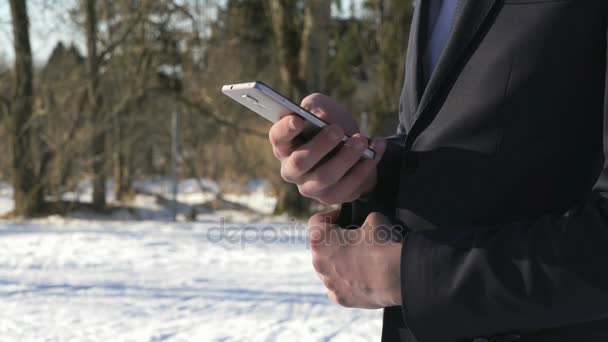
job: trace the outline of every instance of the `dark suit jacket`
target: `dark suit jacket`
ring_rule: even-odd
[[[608,151],[606,118],[606,67],[608,0],[461,0],[451,38],[433,76],[425,90],[421,84],[420,52],[424,50],[422,17],[424,0],[416,8],[406,65],[406,78],[399,109],[400,126],[379,166],[379,185],[367,200],[345,205],[343,211],[352,213],[351,223],[359,223],[372,209],[395,217],[412,231],[404,242],[401,271],[403,306],[385,309],[384,341],[470,341],[477,337],[503,336],[503,341],[608,341],[608,167],[603,164]]]

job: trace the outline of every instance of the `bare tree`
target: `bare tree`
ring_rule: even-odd
[[[371,131],[375,131],[386,118],[381,117],[382,113],[395,113],[398,107],[399,95],[402,85],[405,66],[404,58],[406,51],[413,9],[412,1],[394,0],[372,0],[376,13],[376,17],[380,19],[376,37],[378,51],[374,52],[378,57],[374,72],[374,85],[376,89],[376,112],[371,121]]]
[[[33,92],[33,85],[32,54],[30,45],[28,13],[25,0],[10,0],[14,41],[15,60],[14,65],[14,84],[12,100],[10,104],[9,127],[11,158],[12,162],[11,168],[14,196],[14,214],[27,217],[39,214],[44,210],[44,187],[39,175],[36,171],[36,163],[32,149],[32,142],[34,138],[32,132]]]
[[[77,190],[84,174],[93,174],[95,207],[105,207],[105,179],[113,172],[115,197],[120,201],[130,199],[132,180],[168,173],[169,151],[168,115],[179,106],[182,115],[181,140],[182,176],[204,177],[219,181],[223,190],[245,185],[252,179],[268,179],[279,199],[276,211],[302,215],[310,209],[310,202],[300,195],[295,186],[287,185],[281,180],[266,137],[269,124],[257,116],[245,114],[241,108],[218,94],[218,85],[226,82],[249,79],[262,79],[298,101],[308,93],[318,91],[329,93],[355,108],[369,112],[372,126],[389,126],[383,118],[395,109],[403,71],[403,61],[411,3],[394,0],[362,0],[362,15],[331,17],[330,5],[340,1],[304,0],[197,0],[113,1],[77,0],[69,10],[70,16],[85,38],[86,52],[81,55],[77,48],[59,44],[39,74],[32,75],[31,53],[15,38],[18,60],[15,65],[0,74],[0,113],[5,112],[0,136],[9,142],[14,159],[0,160],[0,176],[13,175],[18,203],[33,199],[31,208],[42,208],[42,199],[61,199],[64,192]],[[22,0],[14,0],[10,7],[26,9]],[[13,25],[21,25],[19,36],[23,37],[23,21],[14,20]],[[181,86],[179,92],[172,91],[176,78]],[[0,152],[9,151],[8,145],[0,147]],[[376,111],[388,113],[381,117]],[[52,209],[51,202],[44,207]]]
[[[85,0],[83,5],[84,15],[84,24],[87,46],[87,55],[86,62],[88,74],[87,82],[90,123],[92,127],[91,147],[93,176],[93,204],[99,210],[106,206],[106,182],[109,154],[106,148],[111,147],[115,185],[114,189],[117,200],[122,200],[129,194],[131,175],[130,148],[125,139],[125,116],[135,108],[134,104],[141,105],[150,88],[146,85],[146,77],[150,74],[145,68],[150,66],[149,48],[144,40],[133,37],[145,36],[146,15],[152,6],[145,2],[133,6],[128,2],[106,2],[100,3],[94,0]],[[103,37],[100,33],[100,23],[104,26]],[[102,76],[100,69],[103,66],[105,70]],[[140,51],[136,54],[129,53],[130,51]],[[116,58],[117,50],[121,56]]]
[[[277,56],[279,72],[282,84],[282,91],[291,97],[300,96],[300,91],[302,87],[298,79],[298,67],[299,37],[298,27],[295,19],[297,11],[297,1],[293,0],[271,0],[271,10],[275,48]]]
[[[331,1],[321,0],[310,0],[305,3],[305,11],[303,20],[303,27],[299,27],[297,19],[298,5],[297,0],[271,0],[271,11],[276,50],[283,91],[293,98],[301,97],[305,94],[314,91],[324,91],[325,80],[328,57],[328,48],[330,12]],[[310,202],[300,195],[295,185],[274,185],[279,188],[276,213],[289,212],[296,215],[302,215],[308,213]]]
[[[97,37],[98,30],[97,23],[96,0],[85,0],[84,8],[85,10],[85,23],[87,52],[86,63],[88,75],[87,76],[87,81],[89,105],[89,118],[94,126],[100,119],[102,101],[99,91],[99,61],[97,49],[98,38]],[[93,156],[92,168],[93,170],[93,205],[98,209],[103,209],[106,205],[106,199],[105,184],[106,180],[105,169],[105,129],[96,129],[92,135],[91,144],[91,152]]]

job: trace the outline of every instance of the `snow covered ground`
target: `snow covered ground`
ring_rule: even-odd
[[[379,341],[381,325],[381,311],[343,309],[330,302],[312,269],[305,228],[302,224],[278,219],[268,219],[251,223],[251,218],[242,213],[225,211],[198,216],[198,222],[139,221],[110,218],[67,218],[53,217],[42,220],[0,222],[0,341],[320,341]],[[11,209],[10,188],[0,184],[0,212]],[[254,205],[262,205],[263,195],[256,193],[236,198]],[[144,198],[138,198],[139,205],[151,212],[161,211]]]

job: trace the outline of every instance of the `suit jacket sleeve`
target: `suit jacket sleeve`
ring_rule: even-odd
[[[363,197],[353,202],[342,204],[340,216],[337,221],[338,225],[345,228],[351,227],[355,228],[361,226],[369,213],[374,212],[380,212],[393,218],[395,209],[395,204],[397,197],[401,159],[405,138],[405,134],[397,134],[387,138],[387,147],[377,167],[377,183],[374,189]]]
[[[565,213],[549,214],[529,221],[493,226],[458,227],[411,233],[403,246],[401,267],[403,308],[406,323],[420,341],[438,341],[477,336],[488,336],[505,333],[524,333],[608,318],[608,194],[608,122],[605,108],[604,113],[604,168],[586,199]]]

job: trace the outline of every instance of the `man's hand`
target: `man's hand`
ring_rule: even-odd
[[[314,268],[328,290],[328,295],[331,300],[343,306],[374,309],[401,305],[400,276],[400,260],[402,244],[398,242],[393,242],[394,235],[391,222],[384,216],[378,213],[370,214],[361,228],[353,230],[346,230],[338,227],[333,224],[339,213],[339,209],[315,215],[310,218],[308,225]]]
[[[281,161],[281,175],[284,180],[297,185],[301,194],[307,197],[313,198],[325,204],[339,204],[351,201],[372,190],[376,183],[376,167],[385,149],[385,141],[381,139],[373,141],[370,146],[376,153],[375,160],[361,160],[363,153],[368,146],[368,139],[358,133],[359,129],[351,114],[330,98],[320,94],[313,94],[306,97],[302,102],[302,106],[330,124],[308,142],[300,145],[294,140],[302,131],[305,125],[304,120],[296,115],[289,115],[283,118],[272,126],[269,135],[275,157]],[[340,143],[344,133],[352,136],[337,153],[328,159],[322,159]]]

